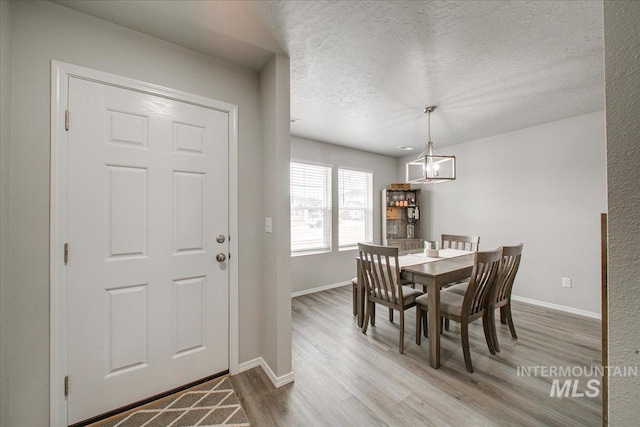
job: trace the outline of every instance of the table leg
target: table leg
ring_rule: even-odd
[[[430,365],[437,370],[440,366],[440,322],[441,322],[439,310],[440,306],[440,288],[434,283],[430,283],[428,289],[428,322]]]

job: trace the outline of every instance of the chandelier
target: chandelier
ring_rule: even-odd
[[[432,184],[442,182],[456,180],[456,173],[455,156],[448,156],[442,155],[436,152],[433,146],[433,142],[431,139],[431,125],[430,118],[431,114],[436,108],[436,106],[425,107],[423,112],[427,114],[427,141],[425,149],[416,160],[407,163],[406,168],[406,182],[418,184]]]

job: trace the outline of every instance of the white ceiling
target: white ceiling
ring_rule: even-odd
[[[402,144],[414,147],[417,155],[426,142],[426,118],[421,109],[429,105],[439,106],[432,116],[432,137],[437,148],[600,110],[604,107],[602,2],[597,1],[226,1],[95,1],[55,0],[59,4],[257,71],[262,68],[273,52],[287,54],[291,60],[291,116],[300,119],[290,126],[293,135],[398,157],[410,154],[396,148]]]

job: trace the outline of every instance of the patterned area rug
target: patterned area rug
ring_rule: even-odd
[[[251,426],[228,377],[216,379],[156,401],[144,406],[91,425],[95,427],[159,427],[212,426]]]

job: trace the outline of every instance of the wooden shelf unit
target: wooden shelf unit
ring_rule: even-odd
[[[381,198],[382,218],[382,244],[386,246],[395,246],[402,250],[418,249],[424,247],[420,235],[420,217],[421,211],[419,197],[420,199],[420,189],[403,188],[401,189],[389,187],[382,190]]]

